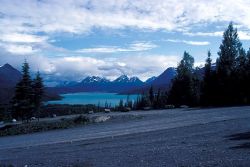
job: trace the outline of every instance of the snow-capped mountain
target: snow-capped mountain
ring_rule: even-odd
[[[137,77],[131,77],[129,80],[129,82],[134,83],[144,83]]]
[[[122,83],[126,82],[125,83],[129,82],[130,79],[129,78],[127,75],[121,75],[121,76],[114,80],[113,82],[117,82],[121,83],[124,82]]]
[[[133,87],[133,88],[126,91],[121,92],[124,94],[142,93],[145,92],[149,90],[152,85],[154,89],[155,90],[159,90],[157,89],[163,90],[165,91],[169,89],[173,78],[175,77],[176,73],[176,69],[171,67],[167,69],[161,74],[157,77],[152,77],[145,81],[143,85],[141,86]]]
[[[96,76],[89,77],[91,76],[89,76],[87,77],[84,79],[83,79],[81,83],[83,84],[90,83],[106,83],[111,82],[105,78],[103,78]]]
[[[78,82],[74,81],[64,81],[62,82],[55,86],[59,87],[68,86],[73,86],[78,84]]]
[[[114,80],[113,82],[116,83],[144,83],[137,77],[132,77],[130,78],[126,75],[121,75],[121,76]]]

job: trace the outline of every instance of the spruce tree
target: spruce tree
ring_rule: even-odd
[[[211,53],[212,52],[208,51],[208,57],[207,57],[204,69],[204,75],[202,84],[201,93],[201,101],[202,105],[206,105],[205,106],[209,105],[213,105],[213,100],[214,90],[215,88],[213,82],[214,84],[214,71],[212,69],[212,64]]]
[[[39,121],[40,113],[40,107],[41,105],[44,92],[44,88],[43,81],[41,77],[39,72],[37,72],[35,79],[33,81],[33,86],[32,84],[34,96],[33,97],[33,101],[34,105],[35,113],[38,118]]]
[[[118,108],[120,111],[124,110],[124,106],[123,101],[124,100],[120,99]]]
[[[168,100],[170,104],[173,104],[177,106],[184,105],[194,105],[195,99],[194,95],[193,75],[193,71],[194,59],[190,54],[185,51],[182,59],[179,64],[177,68],[177,74],[173,82],[171,90],[169,91],[169,95]]]
[[[15,90],[15,94],[13,98],[13,117],[17,119],[20,118],[23,120],[27,120],[28,121],[33,115],[33,108],[34,108],[32,100],[33,98],[32,83],[29,71],[29,66],[26,60],[24,61],[22,68],[22,78],[17,84]]]
[[[155,104],[154,103],[154,93],[153,86],[151,86],[149,90],[149,100],[151,105]]]
[[[246,72],[245,70],[246,74],[246,77],[245,82],[247,86],[246,90],[244,91],[246,91],[247,99],[247,103],[250,104],[250,91],[249,87],[250,83],[250,47],[247,53],[246,68]]]
[[[235,103],[238,104],[246,104],[247,102],[247,91],[245,90],[249,89],[249,85],[247,83],[247,72],[248,74],[247,67],[247,57],[246,52],[242,47],[239,51],[239,54],[237,58],[236,59],[236,68],[233,76],[235,81],[234,83],[235,89]]]
[[[237,66],[237,59],[239,56],[242,50],[242,45],[240,41],[238,36],[237,29],[234,28],[232,23],[230,23],[228,27],[224,33],[223,36],[222,44],[220,45],[220,49],[218,53],[219,57],[216,62],[217,66],[216,65],[218,84],[217,82],[218,90],[217,95],[218,99],[217,100],[219,105],[230,105],[235,104],[235,103],[237,99],[237,89],[235,89],[235,85],[237,81],[235,79],[235,73]]]

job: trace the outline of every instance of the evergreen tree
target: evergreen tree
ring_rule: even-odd
[[[202,77],[201,77],[200,73],[201,69],[198,67],[196,67],[193,73],[192,78],[192,89],[191,91],[192,95],[191,93],[192,100],[191,98],[192,102],[193,103],[191,104],[196,106],[200,104],[201,90]]]
[[[211,77],[212,69],[212,64],[211,53],[212,52],[208,51],[208,56],[206,60],[204,72],[204,80],[206,80],[210,78]]]
[[[206,105],[212,105],[214,104],[213,100],[214,96],[213,98],[215,92],[214,91],[216,88],[214,84],[215,81],[214,78],[215,75],[213,70],[212,69],[212,64],[211,53],[212,52],[208,51],[208,57],[207,57],[204,69],[204,74],[201,93],[201,101],[202,105],[208,106]]]
[[[236,99],[237,99],[237,89],[235,89],[236,80],[235,79],[235,73],[237,66],[237,58],[240,54],[242,50],[242,45],[238,37],[237,29],[234,28],[232,23],[230,23],[226,31],[224,32],[223,37],[222,44],[220,45],[220,49],[218,53],[219,57],[217,60],[217,74],[218,84],[217,82],[218,90],[217,94],[219,105],[230,105],[234,104]]]
[[[182,59],[179,64],[177,68],[177,74],[173,82],[171,90],[170,89],[168,100],[170,104],[175,104],[173,105],[179,106],[184,104],[189,105],[194,105],[195,97],[194,98],[193,72],[194,58],[188,53],[185,51]]]
[[[149,90],[149,100],[152,106],[154,103],[154,93],[153,86],[151,86]]]
[[[108,108],[108,103],[106,99],[105,104],[105,108]]]
[[[247,53],[246,67],[244,68],[246,68],[245,73],[246,73],[246,77],[245,82],[247,86],[246,91],[245,89],[247,96],[247,103],[250,104],[250,91],[249,87],[250,83],[250,47]]]
[[[164,105],[164,98],[165,98],[162,94],[161,90],[159,89],[158,89],[154,104],[154,106],[152,106],[156,109],[159,109],[164,107],[165,103]]]
[[[123,100],[121,99],[120,98],[118,109],[122,111],[124,108]]]
[[[238,104],[246,104],[247,102],[247,91],[245,90],[249,89],[249,85],[247,83],[247,57],[246,52],[242,47],[239,52],[239,56],[236,59],[236,68],[233,76],[235,81],[234,83],[235,91],[235,103]]]
[[[30,76],[29,70],[29,66],[27,62],[26,63],[26,59],[22,67],[22,78],[17,84],[15,90],[15,94],[13,98],[13,117],[17,119],[20,118],[23,120],[27,120],[28,121],[33,115],[33,109],[34,107],[32,101],[33,96],[32,83]]]
[[[148,97],[145,93],[143,93],[139,96],[138,97],[136,103],[137,104],[136,108],[138,109],[142,109],[146,107],[150,107],[151,106],[150,101]]]
[[[154,100],[152,106],[154,107],[152,108],[159,109],[160,107],[160,95],[161,93],[159,88],[157,92],[158,93],[154,96]]]
[[[42,99],[44,92],[44,88],[43,81],[41,77],[39,72],[37,72],[36,76],[33,82],[33,86],[32,84],[34,93],[33,99],[35,111],[38,118],[39,120],[40,114],[40,108],[42,100]]]

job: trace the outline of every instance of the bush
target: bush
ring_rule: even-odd
[[[87,124],[85,123],[89,122],[89,118],[85,116],[82,115],[74,119],[74,123],[77,124]]]
[[[87,124],[89,121],[89,119],[85,116],[79,116],[79,117],[72,119],[67,119],[59,120],[55,122],[43,122],[29,123],[25,124],[17,125],[6,126],[2,128],[0,128],[0,136],[16,135],[21,134],[26,134],[30,133],[41,132],[56,129],[65,129],[81,125]]]

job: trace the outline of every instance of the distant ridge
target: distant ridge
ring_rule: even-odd
[[[7,87],[14,87],[19,80],[20,80],[22,75],[21,76],[21,72],[16,69],[9,64],[8,63],[0,67],[0,86],[1,88],[5,87],[9,88]]]
[[[168,68],[161,74],[157,77],[152,77],[145,81],[143,86],[132,89],[126,91],[120,92],[123,94],[131,94],[142,93],[148,91],[150,89],[151,85],[156,92],[158,89],[162,89],[160,90],[164,91],[168,90],[171,86],[172,81],[176,75],[176,69],[172,67],[171,67],[169,68]]]

